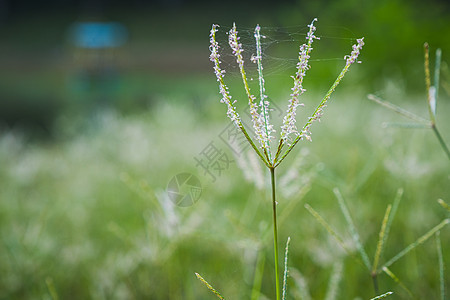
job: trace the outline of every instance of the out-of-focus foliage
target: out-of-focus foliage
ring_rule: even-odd
[[[289,294],[293,297],[306,294],[305,285],[315,300],[324,298],[331,272],[343,264],[337,299],[370,298],[374,296],[370,277],[366,270],[343,251],[303,207],[306,202],[332,224],[352,250],[351,239],[332,191],[335,186],[340,188],[369,256],[373,258],[385,209],[393,200],[399,187],[405,189],[380,265],[450,215],[436,201],[440,198],[450,203],[448,162],[432,133],[422,130],[381,127],[382,122],[398,121],[398,117],[366,100],[366,94],[373,93],[426,117],[422,46],[426,40],[432,48],[443,48],[442,84],[436,117],[445,140],[450,142],[449,105],[447,56],[450,52],[448,6],[444,1],[348,1],[300,1],[292,3],[247,5],[178,2],[176,6],[150,5],[118,5],[88,15],[69,8],[18,13],[1,21],[0,34],[0,299],[93,299],[213,299],[213,295],[195,278],[197,271],[228,299],[248,299],[252,293],[255,265],[265,259],[261,293],[273,296],[270,228],[271,210],[268,192],[264,187],[268,174],[260,173],[251,156],[236,157],[222,138],[228,133],[228,125],[208,56],[208,33],[212,23],[251,28],[258,22],[262,27],[303,28],[316,16],[324,37],[315,48],[324,60],[311,62],[312,69],[299,119],[310,114],[341,65],[339,60],[326,61],[349,52],[352,38],[365,36],[366,45],[361,54],[362,64],[350,72],[332,98],[321,123],[312,128],[313,143],[301,143],[287,163],[277,169],[279,181],[280,242],[291,236]],[[417,298],[436,299],[439,294],[439,263],[434,239],[430,239],[393,265],[391,269]],[[109,66],[91,64],[96,56],[75,49],[68,39],[68,31],[76,21],[119,21],[128,31],[128,41],[120,48],[105,53]],[[166,191],[167,183],[180,172],[194,173],[202,182],[202,195],[195,205],[183,208],[173,205]],[[194,160],[212,142],[234,161],[213,180]],[[294,66],[266,79],[268,95],[283,111],[286,107]],[[391,289],[401,299],[408,299],[408,293],[386,275],[379,277],[380,293]],[[448,225],[441,234],[444,264],[450,265]],[[233,90],[239,78],[229,72],[226,78]],[[247,164],[245,175],[237,165]]]

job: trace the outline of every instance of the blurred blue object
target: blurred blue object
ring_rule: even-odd
[[[80,22],[74,24],[71,29],[69,36],[71,41],[76,47],[94,49],[109,48],[113,48],[121,46],[126,42],[128,35],[126,28],[118,22]]]

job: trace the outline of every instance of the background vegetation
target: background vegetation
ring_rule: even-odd
[[[399,188],[404,191],[381,262],[385,262],[450,215],[436,200],[450,202],[449,161],[430,130],[383,127],[382,123],[404,119],[366,99],[371,92],[426,118],[428,114],[423,71],[423,42],[429,42],[433,56],[435,48],[442,48],[443,59],[437,121],[444,139],[449,143],[450,79],[447,62],[450,51],[450,8],[445,2],[393,1],[344,1],[260,3],[257,7],[234,3],[215,5],[208,2],[141,3],[101,5],[102,9],[54,6],[12,6],[0,25],[0,292],[0,299],[211,299],[215,297],[195,278],[194,271],[201,274],[229,299],[251,299],[258,267],[262,271],[260,300],[273,297],[272,272],[271,212],[267,173],[260,173],[257,163],[242,169],[242,162],[253,162],[248,151],[236,157],[220,137],[228,125],[208,56],[208,32],[213,22],[229,26],[234,22],[249,30],[258,22],[263,27],[291,28],[291,32],[303,33],[313,17],[319,17],[317,34],[323,36],[313,53],[312,69],[304,85],[308,90],[299,119],[309,114],[324,94],[341,67],[353,38],[365,36],[366,45],[361,54],[362,65],[354,66],[335,93],[320,124],[313,125],[313,143],[301,143],[287,162],[277,168],[279,183],[280,241],[291,237],[289,299],[324,299],[332,272],[342,266],[337,299],[369,299],[375,295],[369,272],[345,252],[303,206],[307,203],[327,220],[357,254],[332,189],[340,188],[368,254],[373,257],[386,206],[393,202]],[[391,266],[401,285],[382,273],[379,277],[380,292],[394,291],[393,299],[439,299],[439,265],[434,236]],[[75,21],[120,21],[128,30],[128,43],[106,55],[114,56],[107,71],[98,65],[82,65],[85,54],[71,44],[67,31]],[[173,205],[165,191],[169,180],[180,172],[190,172],[200,179],[203,189],[198,203],[185,208]],[[288,65],[266,76],[268,93],[276,105],[285,109],[295,65]],[[233,161],[213,179],[196,166],[196,160],[211,141]],[[450,265],[450,238],[448,225],[440,232],[445,264]],[[236,99],[243,91],[230,69],[229,84]],[[296,40],[285,47],[297,52]],[[447,289],[450,276],[445,272]]]

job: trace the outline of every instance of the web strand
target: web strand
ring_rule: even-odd
[[[303,26],[280,27],[266,27],[262,24],[261,34],[265,37],[261,39],[262,61],[264,65],[264,76],[267,77],[291,74],[295,69],[298,59],[297,47],[304,42],[308,29],[307,23]],[[355,43],[356,39],[355,35],[346,28],[336,27],[331,27],[327,29],[320,28],[316,36],[321,39],[321,44],[316,46],[314,58],[310,59],[310,63],[327,63],[340,62],[344,61],[343,56],[328,56],[331,54],[323,53],[320,48],[322,44],[332,45],[335,50],[338,46],[342,51],[337,50],[333,53],[344,53],[348,47]],[[240,41],[244,50],[243,55],[243,60],[249,62],[252,56],[256,55],[256,49],[254,35],[254,28],[243,28],[236,24],[239,28]],[[240,73],[234,57],[230,51],[229,47],[221,47],[220,52],[223,68],[227,70],[228,77],[241,77]],[[225,45],[228,39],[227,32],[232,28],[221,25],[221,32],[218,33],[217,39],[219,43]],[[250,81],[258,79],[258,73],[256,65],[252,64],[247,64],[246,70]]]

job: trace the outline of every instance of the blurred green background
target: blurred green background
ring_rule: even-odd
[[[357,256],[332,188],[341,189],[370,258],[373,258],[385,209],[401,188],[404,192],[381,262],[385,262],[450,215],[436,200],[450,201],[450,163],[431,130],[383,127],[383,123],[409,121],[366,99],[371,92],[424,117],[428,118],[423,65],[423,43],[430,43],[432,66],[437,47],[443,50],[437,120],[443,139],[450,143],[450,75],[447,64],[450,51],[450,5],[445,1],[294,1],[222,2],[200,1],[46,1],[0,1],[0,8],[0,299],[215,299],[194,275],[198,271],[229,299],[273,299],[274,287],[268,172],[246,148],[236,154],[228,121],[209,59],[209,31],[213,23],[220,24],[219,41],[223,47],[227,81],[240,109],[245,110],[245,99],[236,68],[228,62],[225,31],[235,22],[251,55],[251,34],[256,23],[261,25],[263,34],[267,33],[266,88],[276,112],[285,110],[295,68],[296,54],[312,19],[317,16],[317,34],[322,39],[315,42],[310,71],[305,82],[304,108],[299,109],[298,124],[302,125],[338,74],[356,38],[364,36],[366,44],[360,57],[362,64],[354,65],[335,93],[320,123],[313,125],[313,142],[300,143],[287,161],[277,168],[280,224],[280,246],[291,236],[289,299],[325,299],[332,272],[342,266],[336,299],[369,299],[375,295],[368,270],[345,252],[303,206],[307,202],[331,224]],[[393,299],[440,299],[438,258],[434,236],[392,265],[391,270],[400,278],[401,285],[382,273],[379,277],[380,293],[394,291]],[[176,174],[185,172],[199,178],[202,193],[193,206],[179,207],[172,202],[166,188]],[[222,156],[221,167],[206,172],[198,162],[213,145]],[[450,266],[450,238],[448,225],[441,232],[445,265]],[[448,293],[450,274],[445,273]],[[254,281],[261,275],[260,289]]]

